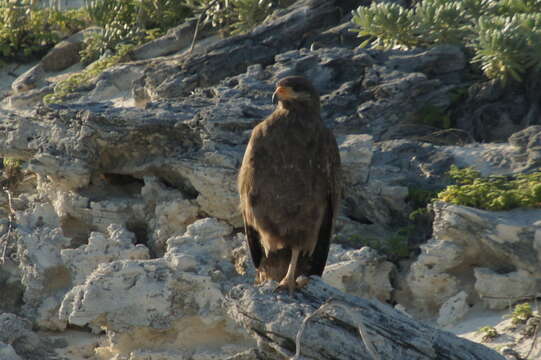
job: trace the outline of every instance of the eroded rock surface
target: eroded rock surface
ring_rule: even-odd
[[[465,289],[471,300],[478,299],[486,304],[489,308],[502,309],[512,302],[525,297],[530,297],[540,292],[538,275],[540,271],[538,258],[539,254],[536,239],[540,230],[541,210],[518,209],[509,211],[492,212],[444,203],[436,202],[433,207],[435,213],[434,228],[434,237],[421,247],[421,254],[412,266],[408,279],[409,286],[415,298],[421,299],[423,309],[433,311],[437,309],[450,297],[458,293],[460,289]]]
[[[541,234],[538,210],[494,213],[440,203],[433,204],[435,227],[418,231],[416,244],[406,244],[406,261],[384,256],[393,252],[392,235],[410,222],[408,215],[418,207],[412,193],[439,191],[449,180],[446,173],[451,164],[476,167],[484,175],[506,175],[535,170],[540,164],[539,128],[523,94],[508,92],[493,83],[472,86],[465,76],[465,54],[460,48],[449,46],[404,51],[360,49],[348,28],[351,15],[341,16],[359,3],[348,1],[303,0],[276,14],[249,34],[223,39],[212,37],[198,43],[193,53],[183,51],[189,43],[193,23],[184,24],[159,39],[133,51],[132,60],[108,69],[62,104],[30,108],[54,88],[42,81],[45,74],[77,61],[76,44],[60,44],[46,61],[54,68],[41,64],[12,84],[22,92],[5,99],[15,111],[0,110],[0,155],[24,161],[19,177],[1,182],[11,193],[11,206],[4,192],[0,197],[0,245],[7,242],[8,262],[0,264],[0,287],[0,309],[29,317],[36,328],[61,331],[68,326],[103,334],[100,343],[85,344],[83,354],[101,359],[274,359],[280,354],[291,357],[300,320],[332,296],[348,304],[352,312],[364,320],[375,345],[384,358],[499,359],[497,354],[422,325],[380,304],[349,295],[389,302],[413,314],[440,315],[440,325],[451,325],[465,315],[470,305],[482,303],[491,308],[501,308],[504,302],[496,296],[523,296],[540,291]],[[292,74],[308,76],[321,91],[322,117],[337,137],[343,166],[344,199],[336,228],[337,232],[323,279],[337,290],[316,280],[292,298],[270,292],[275,284],[253,287],[254,269],[244,246],[235,177],[252,128],[272,111],[271,96],[277,79]],[[368,355],[355,330],[357,319],[334,308],[326,318],[310,324],[303,338],[303,355],[312,358],[364,359]],[[0,353],[25,358],[28,352],[7,338],[0,338]],[[320,334],[338,334],[332,344]],[[66,64],[56,63],[54,56],[65,56]],[[14,211],[14,225],[9,222],[10,206]],[[478,143],[474,140],[501,141],[497,143]],[[451,117],[458,129],[449,129]]]
[[[230,324],[230,320],[224,316],[222,305],[228,285],[237,277],[231,260],[232,248],[240,245],[231,235],[232,229],[229,225],[211,218],[206,218],[189,225],[184,235],[170,238],[167,243],[167,251],[163,257],[157,259],[104,261],[87,277],[85,282],[73,288],[64,298],[59,316],[74,325],[89,326],[95,330],[106,329],[109,339],[108,345],[97,350],[101,357],[123,354],[137,358],[137,349],[151,349],[172,346],[182,350],[182,356],[205,350],[220,351],[221,347],[231,344],[238,344],[238,349],[245,350],[250,341]]]

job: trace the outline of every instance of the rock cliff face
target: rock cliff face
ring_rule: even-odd
[[[504,93],[483,97],[492,85],[472,89],[463,104],[455,99],[471,85],[463,75],[466,63],[462,50],[451,46],[411,51],[381,51],[356,48],[345,16],[357,2],[310,0],[297,2],[250,33],[226,39],[206,38],[192,53],[186,52],[186,34],[193,26],[187,23],[155,42],[134,51],[133,60],[109,69],[60,105],[40,105],[42,96],[53,89],[44,75],[30,85],[28,72],[13,84],[17,91],[4,100],[0,115],[0,156],[24,161],[21,171],[2,182],[7,191],[0,199],[0,256],[0,358],[54,359],[53,349],[67,346],[31,330],[76,330],[100,335],[100,344],[68,345],[73,359],[92,356],[96,359],[277,359],[295,354],[295,338],[303,319],[332,297],[349,311],[331,311],[324,320],[308,324],[300,350],[309,359],[369,359],[366,347],[372,344],[380,358],[421,359],[501,359],[496,352],[421,324],[383,304],[398,304],[414,314],[438,318],[441,326],[460,320],[474,303],[501,310],[509,302],[496,297],[524,297],[540,292],[541,214],[537,209],[495,213],[442,203],[433,203],[434,225],[419,236],[420,254],[406,247],[406,261],[399,262],[363,245],[362,236],[380,251],[392,252],[391,236],[408,221],[408,214],[415,209],[410,189],[436,190],[444,186],[449,165],[474,166],[484,174],[511,174],[539,167],[541,126],[526,127],[516,101],[509,101]],[[344,197],[335,240],[322,281],[313,278],[307,288],[291,298],[272,293],[271,286],[253,287],[253,268],[244,245],[235,180],[251,128],[272,111],[271,96],[276,80],[295,73],[311,78],[322,94],[322,117],[337,135],[344,172]],[[425,114],[435,109],[459,108],[462,112],[455,131],[442,129],[438,119],[428,121]],[[498,103],[501,112],[490,119],[482,111]],[[466,114],[475,107],[478,121],[467,125]],[[359,323],[366,328],[362,341],[356,332]]]

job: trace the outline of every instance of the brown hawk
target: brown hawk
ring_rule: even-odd
[[[339,181],[340,165],[340,156],[334,135],[324,124],[320,116],[320,100],[318,92],[308,80],[299,76],[290,76],[279,81],[272,100],[279,100],[274,112],[254,128],[245,152],[238,179],[238,188],[240,195],[240,205],[244,221],[247,240],[253,262],[257,270],[257,283],[270,279],[279,281],[279,288],[287,287],[291,296],[297,285],[296,280],[299,275],[322,275],[326,263],[334,221],[338,210],[340,187]]]

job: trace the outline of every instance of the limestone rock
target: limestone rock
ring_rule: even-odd
[[[53,208],[48,204],[43,204],[18,215],[17,221],[19,225],[17,229],[18,238],[17,249],[17,256],[20,262],[19,266],[22,276],[21,282],[24,287],[24,299],[27,315],[34,313],[35,322],[41,327],[58,330],[65,329],[65,323],[59,320],[56,314],[62,296],[71,284],[70,273],[64,265],[60,256],[60,250],[69,246],[70,240],[63,235]]]
[[[271,63],[275,55],[298,47],[299,42],[303,39],[302,35],[314,29],[318,29],[335,24],[338,20],[338,10],[333,1],[307,0],[295,3],[286,14],[260,26],[248,35],[242,35],[223,40],[210,47],[202,54],[195,53],[184,58],[182,64],[182,72],[177,71],[159,82],[151,81],[154,76],[152,71],[146,72],[147,85],[154,89],[150,92],[162,98],[170,98],[187,94],[197,87],[215,84],[226,77],[234,75],[246,69],[249,65]]]
[[[518,209],[507,211],[494,212],[438,202],[431,205],[435,213],[434,227],[434,238],[421,247],[421,253],[416,262],[412,263],[408,279],[408,285],[418,306],[432,312],[439,308],[448,298],[462,289],[469,295],[499,297],[512,297],[517,299],[522,296],[536,294],[540,289],[535,274],[539,273],[538,250],[535,240],[539,227],[540,210],[532,209]],[[486,298],[481,300],[490,308],[500,309],[508,305],[508,300]],[[471,272],[475,273],[475,280],[471,276]]]
[[[61,250],[61,256],[64,263],[72,273],[72,281],[73,285],[81,285],[91,273],[102,263],[108,263],[116,260],[125,259],[132,260],[149,258],[148,249],[142,245],[135,246],[135,235],[120,226],[111,224],[107,227],[108,233],[107,235],[97,232],[92,232],[88,240],[88,244],[75,249],[65,249]]]
[[[522,270],[505,273],[499,273],[488,268],[474,267],[475,285],[475,289],[483,302],[489,309],[496,309],[498,310],[508,308],[510,304],[522,298],[534,296],[539,290],[539,283],[541,279],[538,275]]]
[[[7,107],[11,109],[18,109],[22,110],[29,109],[36,106],[42,102],[43,97],[54,92],[54,84],[44,84],[43,86],[36,88],[30,86],[21,91],[10,96],[6,99]]]
[[[357,250],[351,250],[344,252],[338,257],[341,261],[326,266],[322,279],[327,283],[337,288],[346,293],[367,298],[375,298],[383,302],[390,300],[393,288],[390,282],[390,273],[395,269],[393,264],[384,260],[384,258],[378,255],[376,251],[367,247]]]
[[[12,90],[16,93],[20,93],[25,92],[29,90],[35,89],[39,84],[39,83],[44,77],[45,70],[43,69],[43,65],[38,63],[38,64],[28,70],[17,78],[12,84]]]
[[[167,55],[177,52],[191,45],[193,39],[196,23],[196,21],[189,21],[168,30],[166,34],[154,40],[148,42],[137,47],[131,51],[131,58],[135,60],[144,60]],[[198,37],[196,45],[200,45],[201,40],[208,36],[208,31],[202,26],[200,26]]]
[[[409,289],[413,295],[412,301],[415,308],[429,315],[436,312],[450,297],[460,291],[460,283],[458,278],[452,274],[432,270],[421,262],[416,262],[411,265],[410,271],[407,276],[407,282]]]
[[[80,61],[79,51],[81,50],[85,36],[102,31],[96,27],[90,27],[79,32],[56,44],[41,60],[38,64],[17,78],[12,84],[12,88],[15,93],[20,93],[42,86],[48,72],[57,72],[77,63]]]
[[[541,270],[537,257],[537,253],[533,245],[536,232],[539,228],[538,220],[541,216],[541,210],[518,209],[507,211],[493,212],[437,202],[434,206],[435,215],[434,232],[435,238],[445,241],[450,241],[465,248],[469,259],[475,258],[477,264],[488,263],[497,264],[502,267],[509,266],[535,273]]]
[[[467,302],[467,298],[468,296],[466,292],[460,291],[459,293],[453,296],[446,301],[442,306],[439,311],[439,315],[437,321],[438,325],[443,326],[451,325],[457,322],[463,318],[469,310],[470,308]]]
[[[117,353],[128,354],[136,349],[155,348],[157,344],[174,343],[175,347],[189,352],[204,349],[218,349],[228,343],[244,343],[242,334],[230,327],[222,309],[226,285],[235,278],[230,251],[240,244],[227,240],[232,230],[230,226],[214,219],[202,219],[189,226],[184,236],[169,238],[167,251],[162,258],[147,260],[118,260],[107,264],[103,263],[88,277],[84,283],[73,288],[64,298],[59,316],[72,324],[81,326],[88,325],[95,329],[106,329],[110,342],[98,350],[103,356],[112,356]]]

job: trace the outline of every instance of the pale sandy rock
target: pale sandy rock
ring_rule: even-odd
[[[8,97],[4,101],[7,109],[18,110],[18,111],[27,112],[34,107],[41,104],[42,100],[45,96],[49,94],[54,93],[54,84],[44,82],[40,87],[34,88],[29,87],[21,92],[16,93]],[[40,85],[39,83],[36,85]]]
[[[90,217],[88,206],[89,208],[89,199],[86,197],[81,195],[74,191],[65,191],[56,187],[51,181],[39,181],[38,186],[38,192],[44,195],[46,195],[54,209],[55,212],[58,217],[63,218],[70,216],[77,218]]]
[[[339,147],[344,179],[344,182],[348,184],[355,184],[364,183],[368,180],[369,170],[372,161],[372,157],[374,152],[373,147],[373,138],[369,135],[348,135],[343,137],[339,137],[337,140]]]
[[[421,263],[413,263],[407,276],[407,284],[413,296],[414,306],[421,311],[430,314],[436,313],[440,307],[444,304],[447,299],[460,291],[460,284],[458,278],[448,273],[431,270]]]
[[[80,58],[79,52],[82,48],[83,43],[85,36],[102,31],[96,27],[90,27],[79,32],[58,43],[43,57],[39,63],[17,78],[12,84],[12,88],[15,93],[21,93],[42,86],[48,73],[61,71],[79,62]]]
[[[94,89],[86,95],[80,98],[78,102],[83,103],[87,102],[110,101],[121,96],[128,96],[129,92],[134,87],[134,82],[143,76],[144,67],[143,64],[133,64],[123,64],[107,69],[98,75]]]
[[[28,170],[46,177],[53,182],[61,189],[65,191],[73,190],[87,186],[90,181],[91,173],[84,163],[76,159],[63,159],[48,153],[43,153],[35,156],[28,164]],[[67,176],[62,174],[70,174]],[[62,133],[57,136],[62,136]]]
[[[191,45],[193,38],[195,29],[196,21],[189,21],[168,30],[166,34],[156,39],[139,46],[132,50],[131,57],[135,60],[140,60],[149,59],[166,55],[177,52]],[[196,44],[200,45],[201,41],[209,35],[204,26],[200,25]]]
[[[439,272],[443,272],[453,268],[461,264],[464,260],[464,247],[455,243],[448,241],[439,241],[435,239],[430,239],[427,243],[420,246],[421,252],[416,262],[417,265],[424,265],[429,270]]]
[[[89,325],[96,329],[102,327],[116,331],[126,330],[130,327],[145,327],[154,326],[158,328],[166,327],[170,324],[172,312],[170,300],[172,296],[172,275],[163,259],[147,260],[148,261],[124,260],[102,264],[90,275],[82,285],[76,286],[67,294],[62,303],[60,310],[60,317],[72,324],[81,326]]]
[[[439,315],[437,321],[438,325],[443,326],[451,325],[461,320],[467,313],[471,309],[467,301],[468,294],[464,291],[460,291],[459,293],[453,296],[446,301],[442,306],[439,311]]]
[[[56,330],[65,328],[65,322],[59,320],[56,314],[62,295],[71,285],[70,275],[61,258],[60,251],[70,245],[70,239],[64,236],[58,224],[58,218],[49,204],[44,204],[16,215],[20,225],[17,230],[18,237],[17,254],[20,260],[19,268],[22,275],[21,282],[24,287],[24,299],[27,315],[34,314],[34,320],[40,327]]]
[[[135,235],[119,225],[112,224],[107,227],[107,234],[96,232],[92,232],[88,240],[88,244],[75,249],[65,249],[61,250],[61,256],[63,261],[72,273],[72,281],[73,285],[79,285],[85,282],[86,278],[102,263],[108,263],[117,260],[128,259],[126,260],[149,259],[149,254],[148,249],[143,245],[135,245]]]
[[[12,84],[12,90],[16,93],[20,93],[28,91],[37,87],[40,81],[42,81],[45,76],[45,71],[42,64],[38,63],[33,67],[28,70],[17,78]]]
[[[240,243],[228,240],[232,230],[230,225],[215,219],[207,218],[198,221],[188,227],[185,235],[169,238],[167,251],[163,258],[148,260],[123,260],[101,265],[82,284],[73,288],[65,297],[60,310],[60,317],[72,324],[82,326],[87,325],[95,329],[106,329],[109,341],[96,352],[103,358],[111,358],[119,354],[124,356],[138,349],[150,349],[167,344],[174,344],[175,348],[190,351],[205,348],[219,348],[228,343],[245,343],[243,336],[230,325],[223,311],[225,285],[235,277],[230,251]]]
[[[435,237],[421,247],[421,253],[416,262],[412,264],[406,281],[418,306],[435,311],[451,296],[457,293],[461,287],[469,295],[486,296],[509,296],[514,298],[536,294],[540,289],[535,275],[541,271],[538,260],[535,238],[539,228],[538,220],[541,216],[541,211],[534,209],[517,209],[509,211],[493,212],[439,202],[435,202],[432,206],[435,216],[433,227]],[[482,299],[489,308],[500,309],[508,305],[508,300]],[[475,267],[475,280],[471,275]]]
[[[147,208],[154,208],[154,212],[149,221],[149,225],[153,243],[153,250],[159,253],[165,252],[165,242],[170,237],[184,234],[187,226],[196,220],[200,209],[195,201],[186,198],[181,191],[167,187],[157,177],[147,176],[144,179],[145,184],[141,189],[141,194],[146,204]]]
[[[209,274],[214,282],[229,279],[235,274],[233,263],[233,250],[241,245],[241,240],[237,237],[229,236],[233,228],[226,223],[212,218],[204,218],[188,226],[186,233],[182,236],[171,237],[167,242],[167,251],[164,257],[174,269],[203,276],[199,278],[202,282],[212,281],[208,276]],[[211,300],[214,296],[208,298]]]
[[[119,356],[118,360],[124,359],[131,360],[184,360],[182,359],[191,360],[256,360],[260,359],[258,352],[254,350],[246,350],[246,345],[224,345],[213,349],[190,351],[168,350],[137,350],[130,353],[129,357],[124,358]]]
[[[520,270],[502,274],[488,268],[474,267],[475,283],[475,289],[486,306],[491,309],[504,309],[509,307],[510,302],[512,303],[521,298],[534,296],[539,289],[537,283],[541,280],[539,276],[524,270]]]
[[[197,165],[187,162],[177,169],[180,173],[184,174],[198,193],[196,200],[197,203],[203,211],[211,216],[225,220],[237,226],[242,225],[242,220],[238,211],[238,195],[236,187],[237,169],[221,166],[214,166],[205,164]]]
[[[145,211],[143,202],[139,199],[135,198],[116,198],[118,199],[110,200],[95,201],[90,202],[90,207],[92,214],[92,225],[103,231],[112,223],[115,223],[123,225],[127,225],[129,221],[138,220],[143,220],[145,216]]]
[[[361,250],[350,250],[344,253],[339,257],[341,261],[326,266],[322,279],[327,283],[349,294],[360,296],[367,298],[375,298],[383,302],[390,300],[393,287],[390,282],[390,274],[395,268],[393,264],[387,261],[374,250],[364,246]]]
[[[534,247],[535,233],[540,229],[536,223],[541,216],[541,210],[533,209],[516,209],[508,211],[493,212],[461,206],[442,203],[434,203],[435,216],[434,229],[434,235],[436,239],[451,241],[459,245],[464,246],[466,259],[480,258],[487,262],[500,262],[500,266],[511,266],[533,272],[541,270]]]

